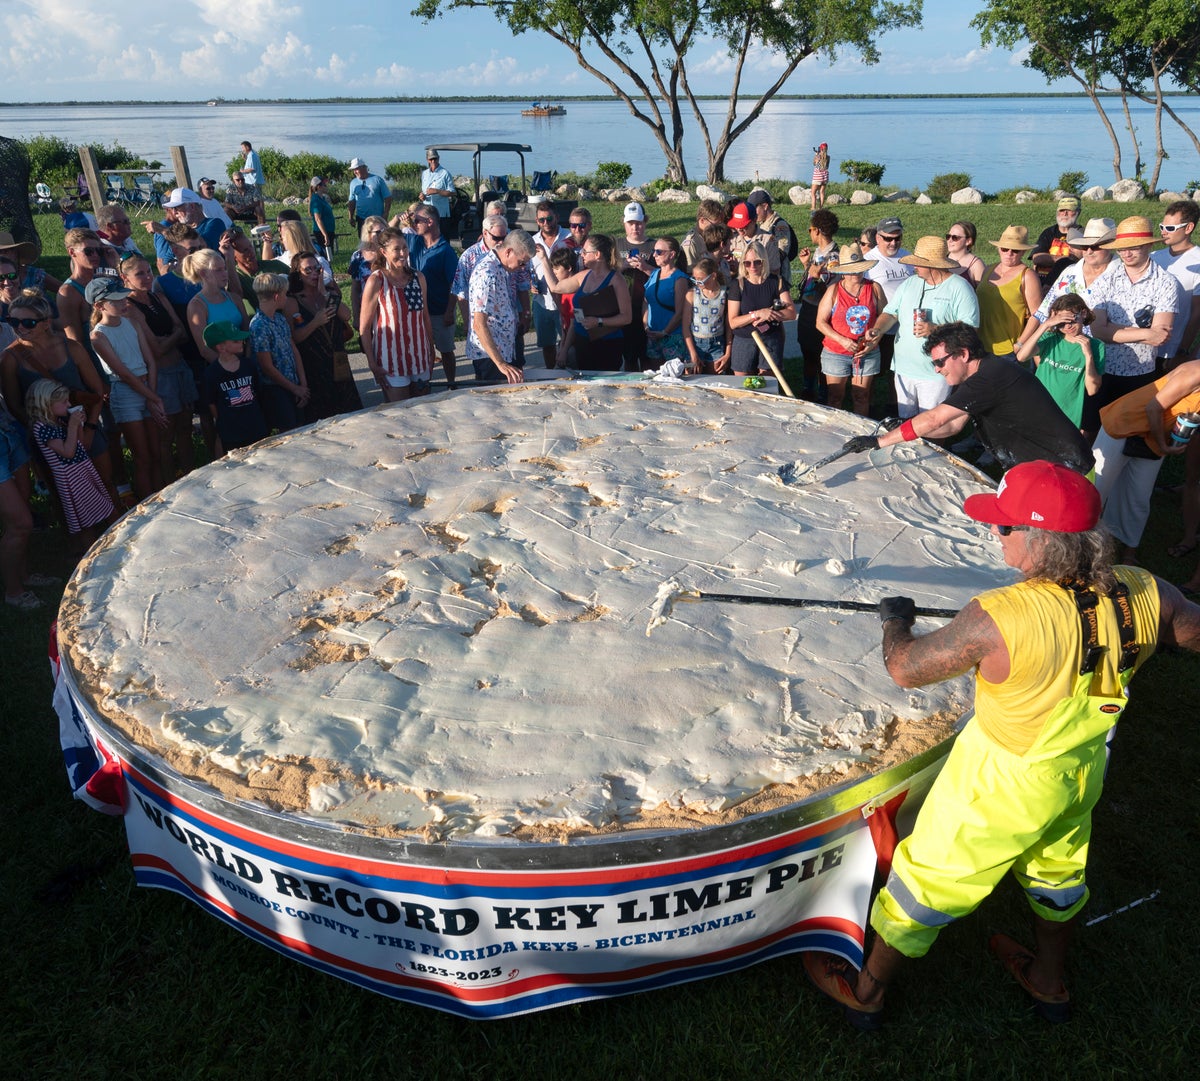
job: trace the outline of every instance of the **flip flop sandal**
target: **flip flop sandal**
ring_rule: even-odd
[[[41,607],[42,603],[40,599],[30,591],[26,590],[15,597],[6,597],[4,602],[8,605],[23,610],[31,610]]]
[[[53,586],[59,584],[61,580],[59,578],[39,573],[32,573],[27,576],[24,582],[25,586],[31,588],[40,588]]]
[[[808,978],[821,993],[843,1007],[845,1018],[851,1026],[862,1032],[875,1032],[883,1026],[883,1004],[868,1005],[861,1002],[853,991],[859,972],[846,960],[823,951],[810,951],[802,954],[802,962]]]
[[[1049,1023],[1064,1023],[1071,1019],[1071,1005],[1069,993],[1064,985],[1059,992],[1047,994],[1035,990],[1028,980],[1027,972],[1035,957],[1027,948],[1006,935],[998,933],[989,938],[988,949],[1030,998],[1036,1013]]]
[[[1196,549],[1199,541],[1193,541],[1191,542],[1182,542],[1172,546],[1167,549],[1167,553],[1171,558],[1181,559],[1188,555]]]

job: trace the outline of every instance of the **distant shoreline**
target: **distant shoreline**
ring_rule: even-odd
[[[185,106],[206,106],[209,100],[217,100],[218,106],[263,106],[333,104],[473,103],[480,102],[509,103],[526,103],[535,99],[528,95],[515,95],[452,96],[331,97],[311,98],[138,100],[134,99],[42,101],[30,102],[0,102],[2,108],[43,107],[148,106],[174,107]],[[830,101],[881,100],[1084,99],[1088,96],[1080,92],[1026,92],[1020,93],[933,94],[778,94],[770,100]],[[555,102],[613,101],[614,95],[593,94],[548,97],[543,100]],[[726,101],[728,97],[721,95],[695,95],[698,101]],[[757,95],[739,95],[739,101],[756,101]],[[1119,98],[1118,94],[1100,94],[1101,97]]]

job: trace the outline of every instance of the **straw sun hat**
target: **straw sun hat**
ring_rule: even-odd
[[[999,249],[1005,249],[1025,251],[1032,249],[1035,245],[1028,243],[1028,231],[1025,226],[1009,225],[1003,232],[999,240],[988,242]]]
[[[846,275],[862,273],[876,265],[878,261],[873,259],[864,259],[858,243],[840,246],[837,264],[829,268],[830,273],[837,275]]]
[[[1099,246],[1108,250],[1118,250],[1154,244],[1158,239],[1158,235],[1154,231],[1148,218],[1141,216],[1133,216],[1122,220],[1117,227],[1115,237],[1106,243]]]
[[[903,264],[933,269],[948,270],[957,270],[960,264],[949,258],[946,241],[941,236],[923,236],[915,243],[913,254],[901,257],[898,261]]]

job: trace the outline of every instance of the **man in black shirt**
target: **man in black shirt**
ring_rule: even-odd
[[[1057,203],[1055,224],[1042,231],[1033,250],[1031,261],[1040,276],[1044,288],[1054,282],[1059,276],[1075,259],[1070,250],[1068,239],[1068,231],[1076,225],[1080,209],[1080,200],[1073,196],[1065,196]]]
[[[923,346],[933,365],[953,388],[943,403],[917,415],[895,429],[878,436],[857,436],[843,446],[849,452],[861,452],[918,438],[946,439],[961,432],[968,420],[974,421],[981,441],[1005,471],[1022,462],[1041,460],[1056,462],[1080,473],[1088,473],[1094,466],[1093,454],[1086,440],[1035,376],[1014,362],[986,355],[975,327],[959,322],[937,326]]]

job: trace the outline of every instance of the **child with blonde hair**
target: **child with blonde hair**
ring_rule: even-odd
[[[25,409],[31,426],[33,438],[50,470],[69,532],[88,545],[96,538],[96,527],[106,522],[114,513],[114,505],[88,454],[92,429],[85,426],[85,414],[82,406],[71,406],[69,388],[51,379],[38,379],[30,386],[25,398]]]

